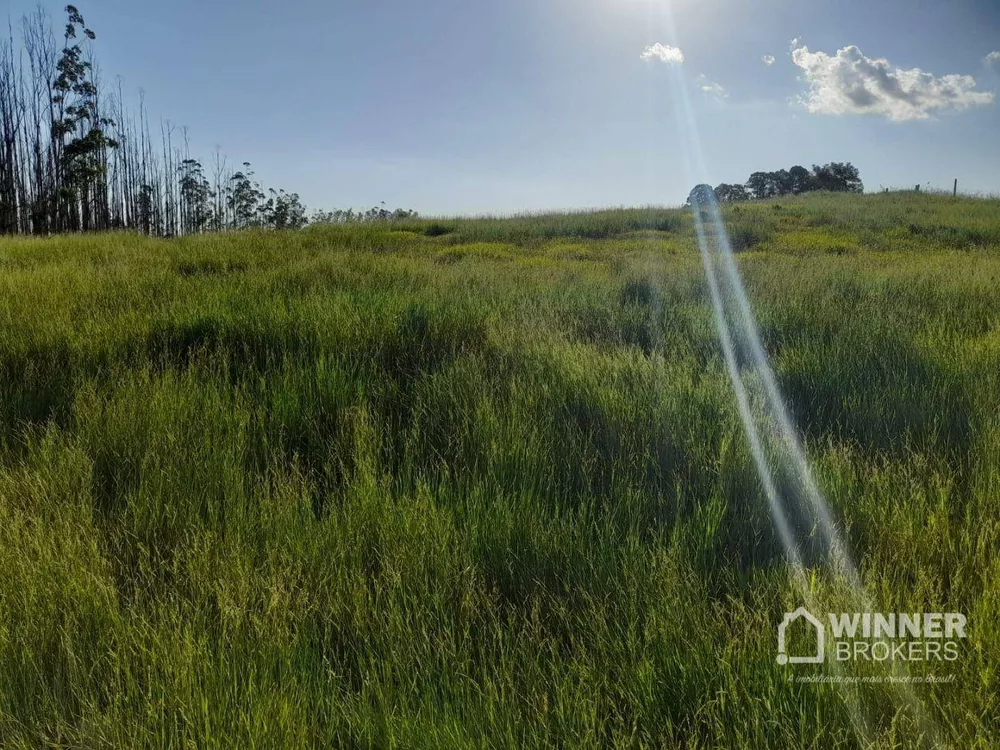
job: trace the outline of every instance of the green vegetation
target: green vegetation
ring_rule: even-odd
[[[688,198],[688,203],[692,204],[704,201],[705,194],[711,194],[720,202],[738,202],[753,199],[765,199],[798,195],[816,191],[864,193],[864,186],[857,168],[850,163],[832,162],[822,166],[816,164],[809,170],[799,165],[773,172],[753,172],[745,184],[720,184],[713,189],[710,185],[697,185]]]
[[[422,221],[220,234],[164,240],[114,234],[0,240],[0,746],[463,747],[909,747],[921,731],[959,748],[1000,744],[1000,626],[1000,203],[901,193],[869,196],[815,194],[725,209],[763,337],[836,518],[843,522],[868,593],[881,611],[964,612],[970,635],[956,663],[911,665],[912,673],[956,674],[953,683],[915,685],[923,721],[884,685],[800,684],[776,660],[776,625],[798,602],[746,445],[721,357],[689,213],[657,209],[504,219]],[[817,592],[835,586],[819,569],[809,576]]]
[[[42,5],[15,24],[9,17],[6,35],[0,35],[0,235],[131,229],[146,235],[161,237],[237,229],[296,229],[308,223],[358,223],[410,218],[416,214],[412,210],[386,208],[384,204],[361,210],[314,211],[309,220],[298,193],[263,187],[245,160],[240,167],[230,164],[218,149],[205,164],[190,154],[188,129],[161,122],[159,147],[155,143],[142,92],[137,110],[129,106],[119,77],[117,90],[105,90],[92,47],[97,36],[74,5],[65,5],[65,23],[59,35]]]

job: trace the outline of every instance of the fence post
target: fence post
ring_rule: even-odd
[[[957,185],[958,181],[956,177],[954,181],[953,193],[953,197],[957,197]]]

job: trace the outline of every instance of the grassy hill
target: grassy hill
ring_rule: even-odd
[[[912,673],[955,674],[953,683],[914,685],[918,710],[885,686],[795,683],[776,662],[776,623],[799,603],[747,447],[725,370],[689,212],[657,209],[503,219],[432,221],[153,240],[122,234],[0,240],[0,745],[6,747],[273,746],[522,747],[907,747],[918,737],[966,748],[1000,745],[1000,202],[911,194],[817,196],[727,208],[726,216],[762,336],[819,481],[855,553],[866,590],[881,611],[964,612],[970,635],[954,664],[915,663]],[[810,583],[819,591],[836,583],[816,569]]]

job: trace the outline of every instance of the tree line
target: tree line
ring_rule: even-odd
[[[207,164],[191,155],[187,128],[160,121],[158,134],[152,130],[141,91],[137,110],[127,107],[120,80],[110,90],[101,79],[92,53],[95,36],[76,7],[68,4],[62,34],[58,37],[42,7],[21,20],[19,45],[12,27],[6,39],[0,39],[0,234],[48,234],[72,231],[130,229],[155,237],[254,227],[281,229],[301,227],[309,221],[298,193],[263,188],[248,162],[231,166],[217,149]],[[415,215],[412,211],[391,211],[382,204],[366,211],[315,212],[311,219],[318,222],[374,221]]]
[[[711,197],[720,202],[737,202],[755,199],[765,199],[822,190],[838,192],[863,193],[864,188],[858,169],[849,162],[832,162],[822,166],[814,164],[811,170],[799,165],[773,172],[753,172],[744,184],[732,184],[722,183],[714,188],[706,184],[698,185],[689,193],[688,204],[703,203]]]

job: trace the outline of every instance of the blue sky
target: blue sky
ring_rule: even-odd
[[[743,182],[752,171],[846,160],[858,165],[867,188],[921,184],[948,188],[955,176],[965,190],[1000,193],[1000,104],[990,94],[1000,91],[1000,60],[986,57],[1000,48],[1000,4],[995,0],[879,0],[672,0],[413,0],[238,2],[231,0],[78,0],[77,6],[98,36],[95,51],[106,80],[122,75],[126,92],[144,88],[149,114],[189,127],[192,150],[206,161],[217,144],[233,163],[248,160],[265,184],[299,192],[309,207],[367,207],[380,201],[434,215],[620,205],[679,204],[692,186],[677,123],[684,89],[688,92],[710,182]],[[34,3],[5,0],[15,20]],[[44,3],[58,25],[62,5]]]

